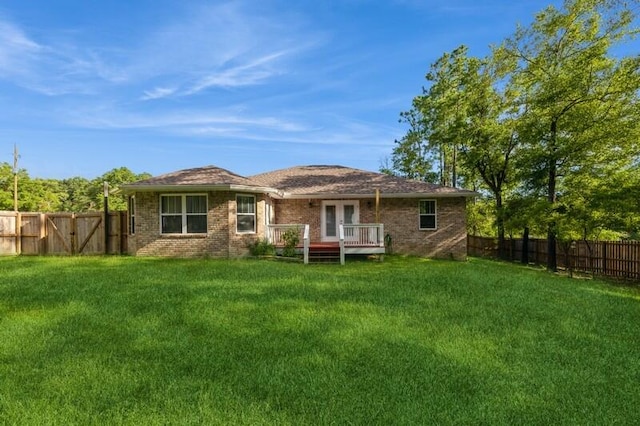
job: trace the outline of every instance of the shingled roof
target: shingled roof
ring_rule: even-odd
[[[312,165],[288,168],[251,176],[248,178],[259,185],[275,188],[283,192],[285,197],[295,198],[318,197],[371,196],[378,189],[382,197],[433,196],[460,196],[465,197],[477,195],[476,192],[454,188],[367,171],[335,165]]]
[[[476,192],[454,188],[367,171],[335,165],[312,165],[288,168],[246,177],[218,167],[210,166],[181,170],[121,186],[125,192],[148,191],[160,191],[237,190],[268,193],[285,198],[319,198],[370,197],[379,189],[381,197],[389,198],[426,196],[447,197],[468,197],[477,195]]]
[[[126,192],[137,191],[174,190],[198,190],[225,189],[229,188],[270,192],[275,190],[269,188],[265,188],[249,179],[225,169],[214,166],[207,166],[203,167],[180,170],[121,186]]]

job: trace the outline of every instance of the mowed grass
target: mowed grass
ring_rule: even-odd
[[[637,424],[640,418],[640,290],[596,281],[570,279],[516,266],[474,259],[466,263],[390,257],[383,262],[350,262],[345,265],[305,265],[267,261],[177,260],[118,257],[98,258],[20,258],[0,258],[0,424],[32,425],[51,424],[251,424]]]

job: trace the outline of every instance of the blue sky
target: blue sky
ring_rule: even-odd
[[[244,175],[304,164],[336,164],[376,171],[407,129],[398,122],[399,113],[410,108],[412,98],[420,93],[427,69],[443,53],[466,43],[472,55],[487,55],[490,44],[497,44],[514,32],[517,22],[528,26],[536,12],[548,4],[562,5],[560,1],[454,0],[342,0],[185,1],[151,0],[121,1],[39,0],[7,1],[0,3],[0,162],[11,162],[14,142],[21,152],[20,165],[33,177],[60,179],[75,176],[94,178],[116,167],[126,166],[137,173],[146,172],[156,175],[180,169],[213,164]]]

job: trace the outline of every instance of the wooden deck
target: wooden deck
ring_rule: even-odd
[[[336,260],[337,262],[341,262],[340,247],[340,242],[310,242],[309,247],[309,261],[329,261]],[[344,250],[344,255],[385,255],[385,247],[380,247],[368,245],[345,245]]]
[[[367,245],[345,245],[345,254],[385,254],[385,248],[383,247]],[[340,250],[340,246],[339,242],[310,242],[309,247],[310,251],[319,250],[329,250],[333,249],[338,251]],[[303,249],[303,245],[301,244],[296,247],[299,249]]]
[[[275,224],[268,227],[268,239],[279,251],[284,247],[287,237],[287,233],[293,232],[298,235],[297,251],[303,255],[304,262],[308,263],[310,259],[337,259],[343,265],[347,255],[385,255],[384,232],[384,224],[352,224],[346,225],[340,224],[338,228],[338,241],[333,242],[319,241],[310,241],[310,224]]]

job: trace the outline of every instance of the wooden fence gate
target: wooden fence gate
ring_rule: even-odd
[[[99,212],[78,214],[72,213],[44,213],[0,212],[0,255],[73,255],[122,254],[127,252],[127,212],[110,212],[108,217],[109,223],[109,235],[107,241],[105,237],[104,213]]]

